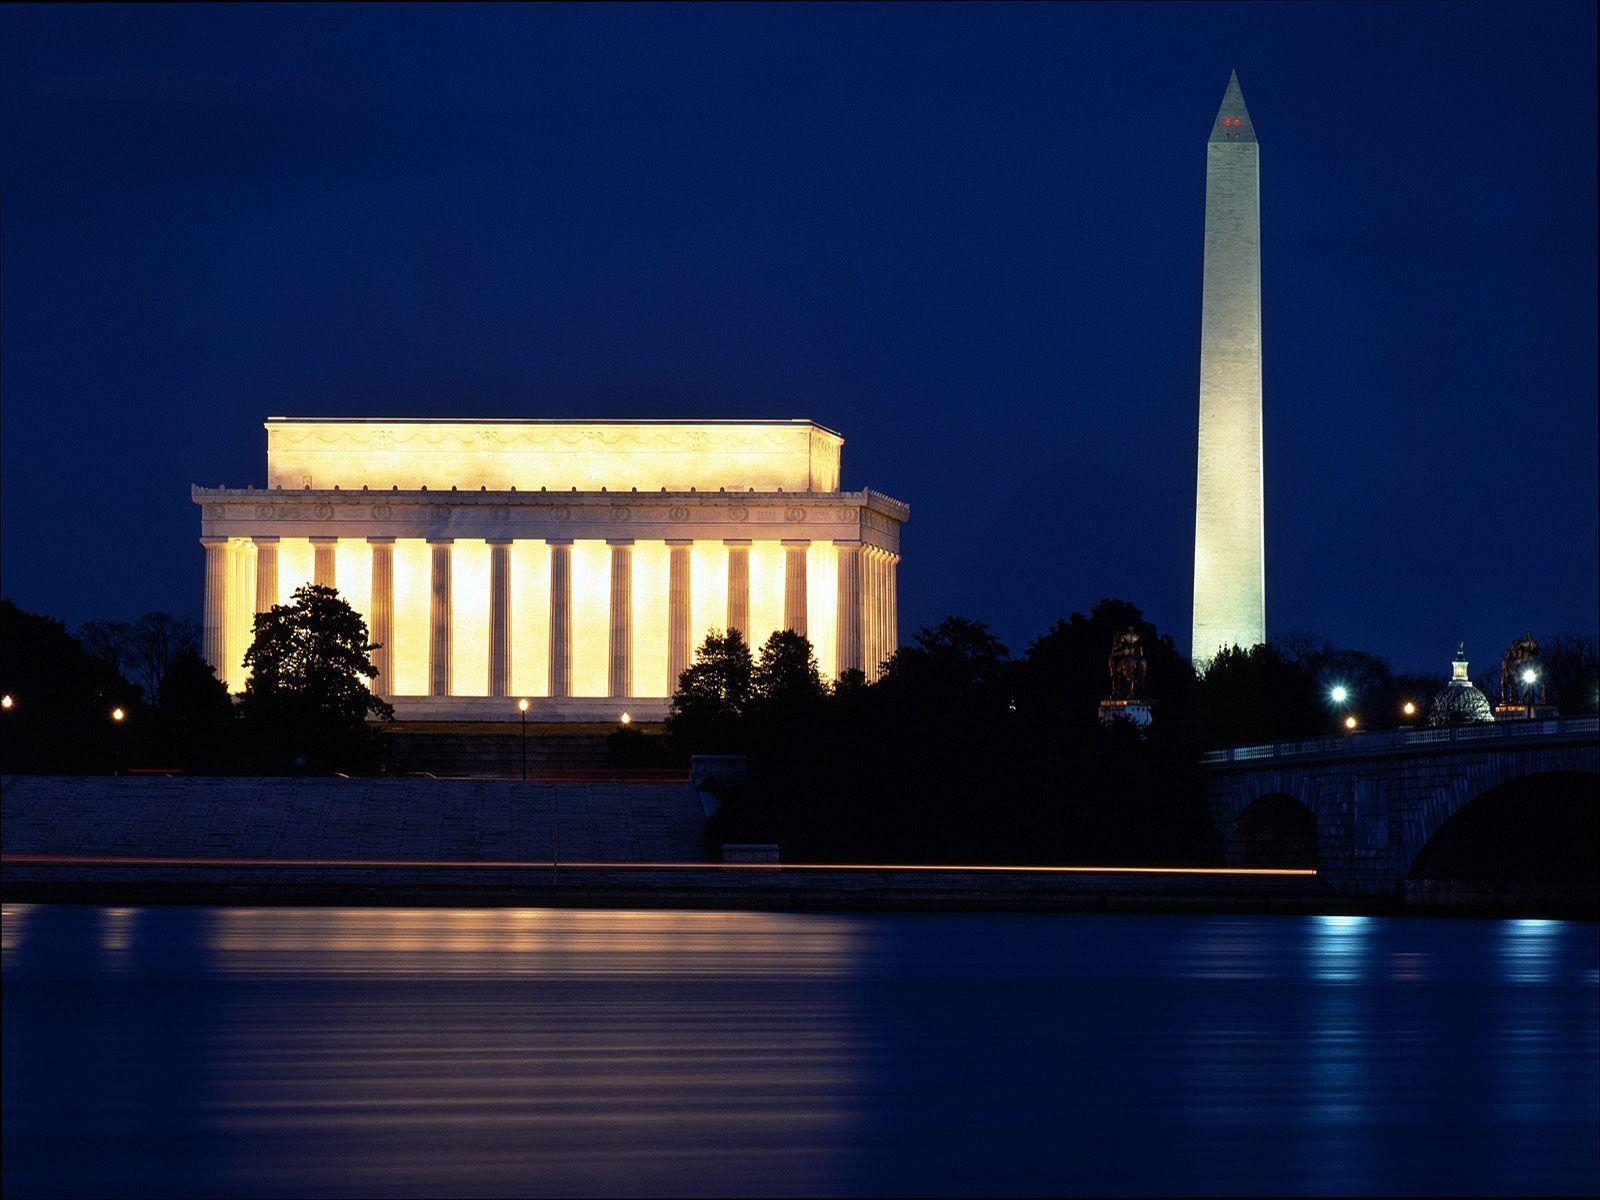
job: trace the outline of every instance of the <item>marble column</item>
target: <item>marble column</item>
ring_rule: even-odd
[[[608,695],[614,698],[624,698],[632,694],[632,594],[633,590],[632,553],[633,539],[607,539],[611,552],[610,574],[609,683]]]
[[[430,538],[426,540],[431,548],[431,581],[429,673],[429,696],[448,696],[451,691],[451,554],[453,539]]]
[[[891,554],[888,559],[887,574],[887,650],[891,657],[899,650],[898,623],[897,567],[901,557],[897,554]]]
[[[504,697],[510,695],[511,667],[511,629],[510,564],[511,539],[489,539],[490,563],[489,696]]]
[[[888,557],[883,550],[873,549],[872,554],[872,679],[883,673],[883,659],[890,657],[890,641],[888,625],[888,599],[890,595],[890,585],[888,581]]]
[[[371,656],[377,674],[372,682],[372,691],[379,696],[393,695],[392,663],[393,659],[393,552],[395,539],[391,537],[368,537],[371,559],[371,624],[368,640],[377,646]]]
[[[565,697],[571,695],[571,539],[549,540],[550,553],[549,693],[550,697]]]
[[[836,619],[836,637],[837,669],[839,673],[849,669],[862,669],[862,628],[860,568],[862,543],[857,540],[834,540],[838,553],[838,585]]]
[[[256,581],[254,603],[254,611],[258,614],[266,612],[278,602],[278,552],[279,536],[257,536],[253,540],[256,550]]]
[[[727,548],[728,560],[727,605],[727,625],[729,630],[738,629],[748,642],[749,635],[749,556],[751,543],[750,539],[726,539],[724,543]]]
[[[862,667],[869,681],[875,678],[877,661],[877,633],[875,612],[877,552],[875,548],[864,544],[859,553],[860,598],[862,634]]]
[[[784,628],[803,635],[807,634],[807,556],[810,542],[806,540],[785,539],[782,544],[785,549]]]
[[[214,669],[219,679],[223,679],[227,668],[226,621],[228,598],[228,539],[223,537],[203,537],[199,540],[204,548],[205,564],[203,616],[203,650],[205,659]]]
[[[873,605],[874,625],[874,648],[873,677],[876,678],[880,672],[882,660],[887,656],[886,645],[886,613],[885,609],[886,589],[886,556],[883,550],[874,548],[874,601]]]
[[[329,536],[314,536],[309,539],[313,548],[314,560],[313,583],[318,586],[336,588],[336,551],[338,538]]]
[[[692,654],[691,633],[691,540],[669,539],[666,544],[669,550],[668,649],[668,691],[675,694],[681,673],[689,666]]]

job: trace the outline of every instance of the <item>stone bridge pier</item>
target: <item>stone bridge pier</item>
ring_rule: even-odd
[[[1246,827],[1267,810],[1304,821],[1308,845],[1323,884],[1336,893],[1397,896],[1423,848],[1449,818],[1476,799],[1508,782],[1550,773],[1577,773],[1594,777],[1596,802],[1600,804],[1600,722],[1591,717],[1396,731],[1211,751],[1204,759],[1211,809],[1232,865],[1247,862],[1251,847]]]

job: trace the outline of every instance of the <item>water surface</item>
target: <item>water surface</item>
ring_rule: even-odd
[[[493,1195],[550,1194],[1575,1192],[1600,1191],[1600,959],[1595,926],[1557,922],[1348,918],[955,914],[818,915],[649,911],[113,908],[6,905],[4,914],[3,1179],[5,1195]]]

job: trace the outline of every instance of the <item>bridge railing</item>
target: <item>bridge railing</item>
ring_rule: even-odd
[[[1255,761],[1310,755],[1364,754],[1381,753],[1413,746],[1460,743],[1502,742],[1553,737],[1600,736],[1600,717],[1571,717],[1536,720],[1516,720],[1439,728],[1408,729],[1374,733],[1359,733],[1300,741],[1238,746],[1206,752],[1201,759],[1206,764]]]

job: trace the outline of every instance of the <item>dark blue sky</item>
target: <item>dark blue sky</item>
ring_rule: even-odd
[[[1593,5],[1157,7],[9,7],[0,12],[0,214],[3,218],[3,589],[21,605],[76,621],[158,608],[197,613],[202,568],[189,483],[263,483],[265,415],[813,417],[845,434],[845,480],[909,500],[902,629],[957,611],[983,617],[1018,651],[1052,619],[1109,594],[1132,598],[1188,645],[1205,142],[1230,69],[1236,67],[1261,141],[1269,621],[1440,670],[1461,635],[1485,668],[1520,629],[1594,631],[1597,622],[1596,67]]]

